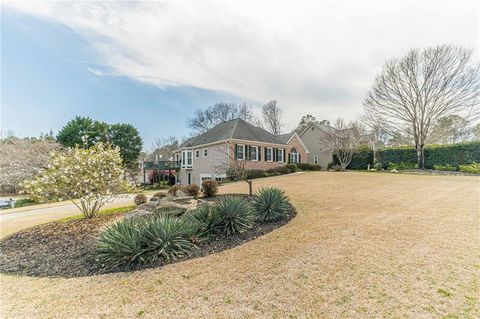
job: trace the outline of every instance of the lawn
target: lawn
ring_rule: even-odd
[[[475,318],[479,316],[480,276],[480,249],[479,212],[480,178],[459,176],[426,176],[385,174],[309,172],[255,180],[254,187],[274,185],[284,189],[297,209],[298,215],[288,224],[264,236],[227,251],[158,268],[134,272],[75,278],[35,278],[1,275],[1,317],[80,317],[209,318],[213,317],[242,318],[343,318]],[[248,184],[241,182],[222,186],[221,192],[247,192]]]

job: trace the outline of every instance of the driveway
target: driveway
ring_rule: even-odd
[[[310,172],[255,180],[254,188],[273,185],[283,188],[297,209],[298,215],[285,226],[240,246],[204,257],[141,271],[75,278],[36,278],[0,274],[0,318],[7,318],[309,318],[480,318],[480,227],[480,181],[478,177],[454,176],[425,176],[351,172]],[[221,192],[248,192],[247,183],[241,182],[221,186]]]
[[[36,205],[4,210],[0,210],[0,239],[22,229],[29,228],[36,225],[53,221],[65,217],[81,214],[81,213],[77,207],[69,201],[57,203]],[[133,205],[133,201],[134,195],[130,194],[123,197],[115,199],[114,202],[105,205],[104,208],[110,208],[121,207],[129,205]]]

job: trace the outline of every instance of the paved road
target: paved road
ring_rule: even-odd
[[[20,230],[37,225],[53,221],[61,218],[80,214],[80,212],[76,206],[70,202],[66,201],[64,202],[23,207],[5,210],[0,211],[0,239]],[[112,203],[108,204],[103,208],[110,208],[121,207],[133,204],[133,197],[135,196],[130,194],[125,197],[118,198]]]

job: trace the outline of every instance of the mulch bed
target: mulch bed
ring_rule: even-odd
[[[97,275],[114,272],[125,272],[162,266],[166,263],[161,261],[157,263],[146,265],[128,265],[114,269],[106,269],[95,262],[95,239],[106,225],[120,218],[125,214],[116,214],[99,216],[88,220],[77,220],[66,222],[53,222],[21,231],[0,241],[0,272],[14,274],[42,277],[63,277],[67,278]],[[244,233],[231,236],[214,236],[209,241],[201,243],[186,256],[169,262],[173,263],[203,256],[229,249],[254,239],[288,223],[296,215],[293,206],[290,218],[267,223],[258,223],[251,229]]]

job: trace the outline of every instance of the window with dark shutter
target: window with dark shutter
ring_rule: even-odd
[[[238,146],[236,143],[234,146],[234,159],[237,159],[238,150]]]

